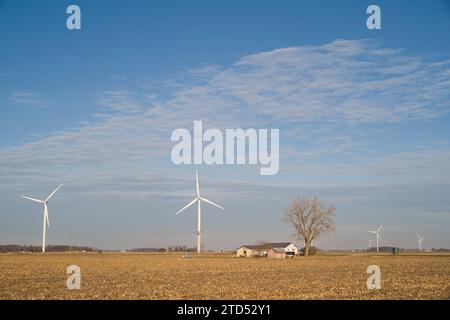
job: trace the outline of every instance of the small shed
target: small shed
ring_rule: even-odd
[[[284,248],[273,248],[269,249],[267,256],[270,259],[285,259],[286,257],[286,252]]]

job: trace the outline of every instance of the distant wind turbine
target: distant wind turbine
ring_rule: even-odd
[[[422,251],[422,241],[428,238],[424,237],[422,237],[417,234],[417,240],[416,240],[418,244],[419,251]]]
[[[52,192],[45,200],[41,200],[29,197],[23,196],[22,197],[22,198],[36,202],[44,204],[43,228],[42,247],[42,252],[44,253],[45,252],[46,238],[46,227],[50,227],[49,226],[48,207],[47,204],[51,197],[61,188],[63,184],[62,184]]]
[[[370,233],[376,234],[376,247],[378,253],[379,251],[379,240],[381,240],[381,238],[380,234],[379,234],[383,226],[382,224],[376,231],[367,231]]]
[[[369,249],[372,247],[373,239],[367,239],[369,245]]]
[[[198,221],[197,236],[197,252],[200,253],[202,244],[201,239],[202,234],[201,221],[201,201],[203,201],[210,204],[215,206],[221,209],[225,209],[224,208],[217,204],[207,199],[200,196],[200,195],[198,173],[196,170],[196,187],[197,195],[193,200],[180,210],[176,213],[177,215],[189,207],[197,202],[198,207],[197,212],[198,210],[198,218],[197,216]]]

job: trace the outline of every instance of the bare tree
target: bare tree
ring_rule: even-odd
[[[294,227],[295,231],[294,236],[305,244],[304,255],[308,256],[311,244],[313,240],[318,238],[325,233],[330,232],[334,230],[334,223],[332,219],[335,213],[335,207],[329,207],[319,201],[315,195],[312,200],[305,198],[297,198],[292,201],[291,207],[284,210],[283,220]]]

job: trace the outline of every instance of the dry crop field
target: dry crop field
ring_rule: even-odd
[[[272,260],[261,258],[236,258],[230,254],[205,254],[184,259],[181,254],[82,253],[74,254],[62,253],[0,254],[0,299],[450,299],[450,254],[406,254],[397,256],[386,254],[331,254],[280,260]],[[369,265],[378,265],[381,269],[381,290],[368,290],[366,285],[367,275],[366,270]],[[69,290],[66,286],[67,275],[66,268],[74,264],[81,268],[81,290]]]

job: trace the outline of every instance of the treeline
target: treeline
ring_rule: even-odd
[[[195,247],[190,248],[185,246],[181,246],[179,245],[177,246],[169,246],[167,249],[168,252],[196,252],[197,250],[197,248]]]
[[[186,246],[182,246],[178,245],[176,246],[169,246],[166,248],[160,247],[162,248],[136,248],[129,250],[126,251],[128,252],[196,252],[197,248],[196,247],[190,248]]]
[[[74,251],[83,252],[97,252],[102,253],[103,251],[99,249],[85,246],[56,245],[46,245],[46,252],[76,252]],[[177,245],[175,246],[164,247],[156,248],[151,247],[149,248],[136,248],[125,251],[129,252],[195,252],[197,251],[196,247],[190,248],[186,246]],[[0,253],[15,252],[42,252],[42,246],[28,245],[23,245],[9,244],[7,245],[0,245]],[[107,252],[114,252],[119,250],[107,250]]]
[[[17,245],[12,244],[8,245],[0,245],[0,253],[13,252],[42,252],[42,246],[26,245]],[[56,245],[46,245],[46,252],[56,252],[79,251],[84,251],[89,252],[98,251],[97,249],[89,247],[83,246]]]
[[[168,250],[165,248],[136,248],[127,250],[125,251],[129,252],[165,252]]]

